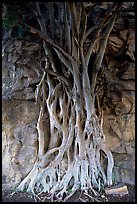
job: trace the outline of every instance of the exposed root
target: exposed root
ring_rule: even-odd
[[[81,160],[81,159],[77,153],[77,155],[74,159],[73,162],[69,163],[66,172],[62,174],[60,168],[56,159],[55,160],[57,165],[55,167],[55,163],[54,161],[54,166],[53,168],[50,164],[45,168],[40,168],[39,166],[39,162],[37,162],[32,170],[28,175],[22,182],[18,187],[17,190],[22,191],[27,187],[27,192],[31,192],[34,195],[35,199],[41,200],[38,194],[36,196],[36,193],[48,193],[51,199],[60,201],[64,200],[65,201],[74,194],[77,190],[81,189],[83,191],[87,191],[85,190],[91,189],[95,195],[97,195],[95,190],[93,188],[94,186],[100,190],[100,185],[99,180],[101,176],[104,180],[104,184],[106,183],[106,179],[105,174],[99,164],[98,158],[95,160],[91,158],[95,158],[95,154],[91,155],[90,156],[90,161],[88,157],[85,157],[87,158]],[[99,173],[95,173],[97,172],[94,170],[98,170]],[[62,154],[62,158],[63,160],[63,156]],[[44,199],[47,198],[46,196]]]
[[[67,2],[60,4],[44,4],[46,14],[42,10],[42,4],[36,3],[34,6],[34,13],[36,14],[41,31],[37,29],[25,24],[31,31],[39,36],[44,41],[43,46],[45,53],[45,69],[43,68],[43,59],[40,72],[44,71],[41,81],[37,86],[35,95],[36,101],[40,106],[40,112],[37,124],[39,146],[38,151],[37,159],[32,170],[20,184],[16,189],[20,191],[26,190],[34,195],[35,200],[44,202],[45,198],[50,196],[50,200],[65,201],[75,193],[79,189],[86,192],[91,189],[93,194],[97,195],[96,189],[98,192],[106,185],[112,185],[112,174],[114,163],[111,151],[108,149],[102,127],[103,120],[101,114],[96,115],[97,112],[100,112],[99,99],[97,98],[98,105],[96,105],[97,83],[98,76],[100,72],[103,59],[110,33],[114,25],[117,12],[113,12],[122,4],[112,4],[102,19],[88,47],[86,42],[87,32],[88,13],[89,9],[85,9],[84,4],[73,2],[70,4]],[[96,40],[100,43],[95,59],[92,63],[91,69],[89,62],[95,46],[96,48]],[[106,171],[101,162],[101,153],[105,154],[108,162]],[[48,111],[49,121],[49,127],[45,127],[44,118],[45,110]],[[40,196],[44,192],[46,195],[42,201]],[[49,37],[50,29],[53,40]],[[62,42],[64,45],[64,50],[62,47]],[[49,20],[44,21],[45,17]],[[60,12],[56,12],[56,8]],[[54,36],[58,37],[54,40]],[[54,59],[58,56],[58,60]],[[91,73],[89,78],[89,70]],[[63,29],[57,29],[62,27]],[[50,21],[50,26],[48,25]]]
[[[70,100],[66,100],[65,97],[66,97],[64,93],[60,92],[60,96],[58,96],[56,91],[60,91],[61,86],[59,85],[55,88],[51,98],[51,94],[47,100],[47,106],[49,111],[51,124],[50,128],[51,135],[49,143],[49,148],[45,154],[43,150],[44,148],[42,141],[44,140],[44,131],[43,124],[44,108],[41,108],[37,126],[38,131],[40,139],[39,152],[37,160],[32,170],[17,188],[18,191],[22,191],[27,188],[27,192],[31,192],[35,198],[35,199],[43,202],[48,196],[53,202],[54,200],[61,201],[65,201],[74,194],[77,190],[81,189],[83,191],[87,192],[90,188],[95,195],[97,195],[96,190],[100,191],[103,186],[108,185],[112,185],[112,171],[114,163],[113,158],[111,153],[107,147],[100,122],[99,118],[93,114],[91,120],[86,120],[84,124],[79,110],[75,107],[75,103]],[[105,153],[108,160],[107,174],[104,170],[100,158],[102,150]],[[48,194],[41,200],[40,195],[42,193]],[[69,114],[69,120],[67,119]],[[57,110],[57,106],[59,110]]]

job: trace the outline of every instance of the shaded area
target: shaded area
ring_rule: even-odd
[[[79,191],[74,194],[71,198],[66,201],[67,202],[135,202],[135,186],[131,185],[128,185],[128,189],[129,193],[130,194],[122,196],[116,195],[118,196],[113,196],[111,195],[107,196],[103,193],[99,196],[93,200],[88,196],[84,194]],[[4,190],[2,192],[2,202],[35,202],[34,198],[31,197],[31,195],[25,192],[23,192],[15,193],[14,195],[10,195],[10,194],[11,193]],[[46,200],[43,202],[50,202],[50,200]],[[41,199],[43,197],[44,199],[44,195],[41,195]]]

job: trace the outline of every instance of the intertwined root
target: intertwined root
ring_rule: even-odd
[[[32,170],[28,175],[21,183],[17,189],[22,192],[25,188],[39,199],[38,194],[43,193],[48,193],[48,195],[52,200],[56,199],[59,201],[66,200],[75,193],[77,189],[85,190],[92,189],[95,194],[94,188],[100,190],[102,186],[108,185],[112,185],[112,172],[114,163],[112,155],[110,151],[107,147],[103,133],[102,126],[99,119],[96,115],[92,113],[92,117],[90,120],[85,117],[81,118],[81,112],[69,98],[66,99],[66,95],[62,92],[58,93],[61,87],[59,83],[56,87],[53,94],[50,94],[47,100],[47,107],[49,112],[50,118],[50,138],[49,142],[48,149],[45,154],[43,142],[45,138],[44,125],[44,107],[41,108],[38,121],[37,126],[39,137],[39,148],[38,157],[36,162]],[[105,172],[103,167],[101,163],[101,151],[103,151],[108,159],[107,172]]]
[[[93,145],[94,141],[95,142],[91,136],[86,138],[82,143],[77,139],[78,137],[73,138],[72,142],[72,132],[70,132],[68,136],[68,140],[64,141],[59,147],[55,147],[47,151],[47,153],[37,160],[32,170],[29,174],[21,183],[18,187],[18,191],[19,190],[23,191],[25,187],[26,189],[34,195],[37,193],[41,193],[43,192],[48,193],[51,199],[56,199],[60,202],[62,199],[66,200],[75,193],[77,189],[85,190],[92,189],[92,191],[94,187],[100,190],[102,186],[100,185],[112,184],[112,177],[113,159],[110,151],[106,147],[104,142],[100,140],[101,144],[97,145]],[[100,161],[100,147],[102,147],[104,152],[105,152],[108,159],[107,176],[104,171]],[[66,160],[63,167],[63,163],[66,158]],[[81,151],[85,151],[82,154]]]
[[[45,168],[40,169],[38,166],[38,162],[37,165],[36,163],[33,169],[30,173],[22,182],[18,187],[18,191],[19,190],[23,191],[26,186],[27,186],[27,192],[32,192],[34,196],[36,194],[34,193],[46,192],[50,194],[50,198],[59,200],[61,201],[64,197],[64,201],[66,200],[75,193],[77,189],[85,190],[92,189],[94,193],[93,187],[95,186],[97,188],[101,189],[101,185],[100,181],[102,172],[96,171],[100,168],[96,161],[96,166],[94,166],[94,163],[91,158],[89,163],[88,159],[82,160],[77,156],[72,163],[69,164],[65,173],[62,174],[60,167],[60,164],[55,167],[49,166]],[[104,178],[104,183],[106,182]],[[93,167],[92,164],[90,164],[93,163]]]

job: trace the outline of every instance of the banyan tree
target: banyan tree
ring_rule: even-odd
[[[30,172],[22,181],[18,186],[17,190],[22,191],[25,189],[33,194],[38,199],[41,192],[54,200],[62,201],[66,200],[78,190],[87,191],[90,189],[94,194],[106,186],[110,186],[114,183],[112,178],[114,163],[113,156],[107,145],[103,131],[103,112],[101,108],[100,81],[101,75],[105,70],[104,57],[109,37],[121,8],[122,3],[112,2],[106,4],[105,8],[100,6],[100,11],[98,8],[98,3],[86,2],[34,2],[29,4],[32,10],[33,16],[37,22],[37,25],[26,20],[20,22],[25,28],[42,40],[43,46],[41,51],[43,54],[43,62],[39,68],[41,75],[41,81],[36,85],[35,100],[40,110],[37,124],[38,138],[39,144],[37,157],[34,166]],[[48,126],[45,126],[45,113],[48,113]],[[103,165],[102,158],[105,155],[107,165]]]

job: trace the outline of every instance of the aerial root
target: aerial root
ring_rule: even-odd
[[[35,164],[35,168],[33,168],[32,172],[26,177],[18,187],[17,189],[23,191],[26,186],[27,185],[28,185],[27,192],[31,192],[36,200],[38,200],[43,203],[46,198],[48,198],[52,199],[52,201],[56,199],[58,202],[63,200],[65,201],[69,198],[79,189],[83,191],[87,192],[88,189],[91,189],[94,194],[97,195],[96,191],[93,188],[91,183],[91,179],[88,171],[89,165],[88,160],[81,160],[77,157],[74,162],[69,165],[67,170],[63,176],[62,175],[62,179],[59,179],[58,169],[56,168],[49,167],[41,170],[41,172],[38,171],[38,168]],[[41,193],[47,193],[43,200],[42,198],[41,200],[40,196]],[[48,177],[48,180],[45,179]],[[37,194],[35,192],[36,190]]]
[[[26,177],[20,184],[17,188],[18,191],[22,191],[27,188],[27,192],[31,192],[36,200],[43,202],[46,198],[48,199],[60,201],[65,201],[69,198],[78,190],[86,192],[90,189],[95,196],[99,195],[98,194],[95,189],[100,191],[103,185],[112,185],[112,171],[114,163],[112,155],[110,151],[107,147],[105,141],[99,136],[103,133],[97,129],[93,129],[92,126],[89,129],[89,133],[87,137],[89,139],[84,139],[74,132],[74,123],[69,132],[64,128],[62,145],[61,143],[60,146],[55,146],[48,150],[43,156],[39,157],[30,173]],[[107,176],[101,164],[100,158],[101,150],[104,151],[108,160]],[[63,170],[61,162],[62,162],[64,158],[65,155],[67,161]],[[41,200],[40,196],[42,193],[47,194]],[[94,139],[97,134],[98,138]],[[72,146],[72,143],[76,143]]]

